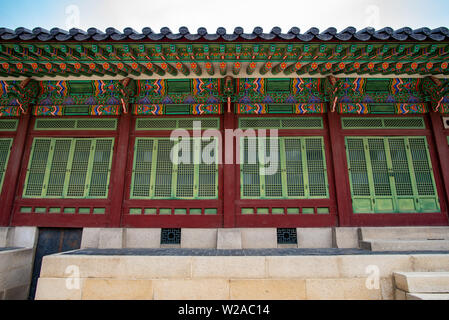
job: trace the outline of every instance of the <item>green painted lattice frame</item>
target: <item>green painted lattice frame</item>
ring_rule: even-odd
[[[170,159],[170,152],[175,146],[175,142],[166,137],[137,137],[135,141],[130,193],[130,199],[187,199],[191,200],[200,199],[218,199],[218,143],[217,139],[205,140],[198,139],[199,144],[194,143],[195,138],[183,138],[180,143],[190,142],[190,158],[195,163],[188,164],[182,163],[178,163],[179,152],[173,152],[173,163]],[[210,144],[213,140],[215,145],[214,150],[215,162],[210,164],[200,163],[200,154],[206,144]],[[202,183],[201,180],[207,180],[207,174],[214,183]],[[145,161],[145,151],[148,155]],[[188,183],[191,182],[191,190]],[[182,181],[185,183],[178,183]]]
[[[239,117],[239,128],[244,129],[281,129],[285,130],[288,129],[292,130],[309,129],[323,129],[323,118],[319,117]]]
[[[421,117],[380,117],[342,117],[341,119],[342,129],[383,129],[426,129],[425,120]],[[351,122],[354,125],[350,125]]]
[[[429,150],[429,146],[425,136],[406,136],[382,137],[366,136],[364,137],[345,137],[346,154],[353,209],[354,213],[411,213],[440,212],[440,205]]]
[[[117,126],[118,120],[113,118],[104,118],[100,119],[96,118],[65,118],[52,119],[44,118],[36,118],[34,126],[34,130],[47,130],[45,131],[54,130],[73,130],[77,131],[84,130],[116,130]]]
[[[324,138],[319,136],[290,137],[266,138],[266,149],[264,150],[263,145],[256,141],[261,138],[253,137],[242,137],[240,140],[240,195],[241,199],[329,199],[329,187],[325,151]],[[259,159],[259,155],[269,149],[269,144],[271,139],[278,139],[278,156],[280,168],[272,175],[265,175],[265,165]],[[256,150],[254,150],[256,160],[256,164],[248,164],[249,146],[247,143],[250,139],[255,140]],[[257,183],[245,183],[246,180],[252,180]],[[252,178],[248,177],[252,174]],[[290,155],[286,152],[289,151]]]
[[[17,119],[0,119],[0,131],[5,132],[9,132],[16,131],[17,129],[19,120]]]
[[[10,153],[12,146],[13,138],[0,138],[0,191],[2,190],[4,179],[10,155]]]
[[[208,129],[220,129],[220,118],[216,117],[204,118],[203,119],[197,118],[153,118],[147,117],[145,118],[136,118],[135,131],[142,131],[169,130],[180,129],[193,129],[193,122],[201,122],[201,130]],[[192,125],[189,124],[192,122]]]
[[[59,138],[37,137],[33,140],[22,197],[27,198],[66,199],[104,199],[108,198],[111,168],[115,138]]]

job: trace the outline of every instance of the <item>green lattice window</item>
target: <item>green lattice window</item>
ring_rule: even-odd
[[[134,150],[134,156],[130,198],[135,199],[213,199],[218,197],[218,176],[217,140],[184,139],[177,141],[173,141],[168,138],[145,138],[141,137],[136,139]],[[207,159],[203,156],[207,154]]]
[[[5,173],[6,171],[8,162],[13,139],[11,138],[3,138],[1,139],[0,140],[0,192],[2,189]]]
[[[289,198],[296,199],[329,198],[328,182],[323,137],[293,137],[265,138],[243,137],[240,142],[240,158],[241,198]],[[271,151],[277,152],[277,157],[271,157]]]
[[[355,213],[393,213],[440,212],[440,207],[426,137],[346,137],[346,147],[351,188],[353,209]]]
[[[114,138],[34,138],[22,197],[31,198],[107,198],[114,141]]]

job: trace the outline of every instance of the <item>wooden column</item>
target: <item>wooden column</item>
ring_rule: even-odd
[[[341,129],[340,117],[337,112],[331,112],[328,104],[328,118],[330,142],[330,146],[332,157],[334,172],[334,180],[336,193],[336,197],[338,217],[338,225],[343,227],[346,226],[351,226],[351,221],[352,209],[350,188],[347,177],[348,174],[346,160],[346,155],[344,139]]]
[[[116,143],[117,152],[116,154],[114,166],[112,169],[110,182],[111,192],[110,196],[111,198],[111,205],[110,210],[109,227],[120,227],[121,224],[122,210],[125,188],[125,176],[128,156],[128,152],[133,152],[128,149],[129,145],[129,141],[131,117],[129,112],[126,114],[122,114],[119,121],[118,136]]]
[[[449,203],[449,149],[447,137],[449,134],[445,133],[443,124],[440,113],[430,111],[429,116],[430,116],[432,133],[435,141],[435,145],[438,156],[440,167],[441,176],[442,176],[444,184],[444,191],[446,198],[446,203]],[[445,131],[448,132],[449,130]]]
[[[235,190],[236,186],[235,175],[236,166],[235,155],[236,148],[235,144],[236,142],[234,138],[232,142],[233,148],[233,159],[232,163],[226,164],[226,144],[228,144],[232,141],[226,141],[226,137],[225,130],[230,129],[234,130],[235,126],[235,119],[233,111],[234,105],[232,104],[230,112],[225,109],[223,131],[223,200],[223,227],[227,228],[231,228],[235,227]]]
[[[16,191],[18,183],[18,177],[22,166],[26,171],[27,164],[22,161],[28,129],[29,128],[31,107],[27,114],[21,115],[13,142],[11,151],[3,183],[3,191],[0,197],[0,226],[9,226],[11,218],[11,214],[14,203]],[[23,190],[19,190],[17,192],[19,193]]]

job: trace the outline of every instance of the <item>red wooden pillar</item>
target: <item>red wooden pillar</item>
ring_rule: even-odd
[[[226,228],[231,228],[235,227],[235,189],[236,185],[235,180],[235,172],[236,168],[235,153],[236,148],[235,145],[236,142],[232,134],[232,141],[227,141],[226,140],[226,129],[230,129],[234,130],[235,126],[235,120],[233,111],[234,107],[232,104],[230,112],[225,111],[224,118],[223,133],[223,141],[222,145],[223,151],[223,220],[223,226]],[[232,142],[232,151],[233,155],[232,159],[232,163],[226,163],[226,146],[230,144]]]
[[[128,113],[121,115],[119,123],[117,143],[116,147],[117,149],[114,167],[112,168],[110,181],[111,191],[110,195],[111,199],[109,226],[112,227],[119,227],[121,224],[122,208],[125,189],[125,176],[128,156],[129,148],[129,139],[130,131],[131,115]]]
[[[25,168],[27,164],[23,163],[22,160],[30,119],[30,111],[26,114],[21,115],[13,142],[11,151],[4,179],[3,188],[0,198],[0,226],[8,226],[10,223],[12,209],[14,203],[19,174],[22,166]]]
[[[447,137],[449,134],[449,130],[445,131],[440,113],[434,112],[431,111],[429,114],[431,122],[432,131],[435,142],[435,146],[437,151],[440,167],[440,171],[443,179],[446,201],[448,204],[449,198],[449,149]]]
[[[344,136],[341,131],[341,122],[339,114],[336,112],[331,112],[329,109],[328,114],[328,119],[330,142],[330,146],[332,157],[334,172],[334,177],[336,197],[339,226],[351,226],[351,221],[352,209],[350,188],[348,184],[345,145],[344,140]]]

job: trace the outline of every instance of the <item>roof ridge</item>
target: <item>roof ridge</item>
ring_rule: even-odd
[[[385,27],[377,30],[371,27],[367,27],[359,30],[353,27],[348,27],[338,32],[336,28],[330,27],[321,32],[318,28],[313,27],[301,34],[299,27],[292,27],[285,34],[280,27],[273,27],[269,33],[264,32],[262,27],[255,27],[251,33],[245,33],[243,27],[235,27],[233,33],[228,33],[224,27],[219,27],[215,33],[208,33],[207,29],[203,27],[198,28],[197,33],[191,33],[187,27],[180,27],[178,33],[174,33],[167,27],[163,27],[158,34],[148,27],[143,28],[141,33],[129,27],[125,28],[122,32],[112,27],[107,28],[103,31],[96,28],[90,28],[86,31],[77,28],[73,28],[67,31],[60,28],[53,28],[49,30],[39,27],[30,30],[21,26],[14,30],[0,26],[0,40],[9,41],[13,40],[60,41],[81,41],[90,40],[99,41],[112,40],[116,41],[129,40],[146,40],[150,41],[171,40],[185,40],[189,41],[202,40],[209,41],[222,40],[226,41],[247,40],[294,40],[307,42],[312,40],[325,41],[363,41],[378,40],[385,41],[389,40],[398,41],[442,41],[449,40],[449,30],[446,26],[432,29],[425,27],[414,29],[407,27],[400,28],[395,30],[389,27]]]

